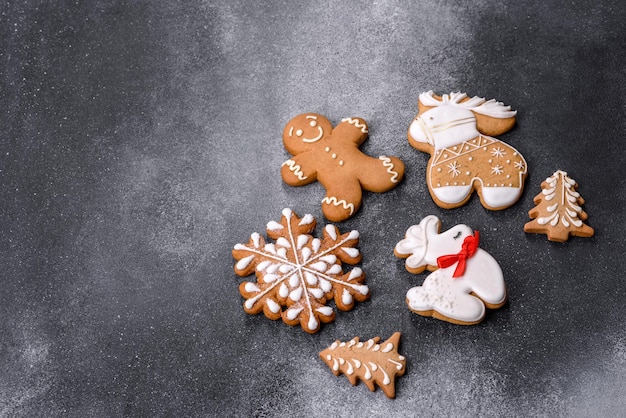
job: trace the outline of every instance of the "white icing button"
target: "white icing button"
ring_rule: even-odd
[[[472,159],[474,158],[470,156],[468,159],[470,161],[474,160]]]
[[[337,157],[337,154],[334,153],[330,156],[334,159],[338,158]]]
[[[339,163],[340,166],[343,166],[344,165],[344,161],[342,160],[340,160]]]
[[[325,149],[326,152],[329,152],[330,151],[330,147],[327,146]]]

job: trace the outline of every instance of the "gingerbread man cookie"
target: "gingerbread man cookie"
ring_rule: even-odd
[[[312,112],[296,116],[287,123],[283,132],[283,141],[285,148],[294,156],[282,164],[281,174],[284,181],[291,186],[303,186],[318,180],[326,190],[326,195],[322,201],[322,213],[330,220],[336,222],[348,219],[359,209],[362,199],[362,190],[374,192],[384,192],[393,188],[402,180],[404,173],[404,164],[396,157],[382,156],[375,158],[366,155],[359,150],[359,146],[368,138],[368,125],[362,118],[346,118],[333,129],[331,122],[324,116]]]
[[[476,189],[483,207],[492,210],[501,210],[513,205],[521,195],[527,173],[527,164],[523,157],[517,150],[492,136],[503,134],[514,126],[516,113],[503,103],[478,97],[469,98],[465,93],[454,93],[438,96],[430,91],[420,94],[418,102],[419,112],[411,124],[408,133],[409,143],[415,148],[431,155],[427,168],[427,181],[430,194],[437,205],[447,209],[456,208],[465,204]]]

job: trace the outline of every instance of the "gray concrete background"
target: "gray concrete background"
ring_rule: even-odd
[[[624,153],[626,94],[626,3],[619,1],[481,1],[259,2],[175,1],[4,2],[0,12],[0,416],[619,416],[626,408],[625,202]],[[324,225],[319,203],[325,192],[319,184],[294,189],[281,182],[280,164],[289,157],[281,143],[281,131],[289,118],[306,111],[322,113],[335,123],[348,116],[362,116],[370,125],[370,136],[361,149],[369,155],[398,155],[407,165],[405,181],[390,193],[365,195],[362,210],[338,228],[361,231],[362,264],[373,296],[314,335],[243,311],[230,250],[289,207],[301,215],[311,213]],[[405,133],[417,110],[417,94],[431,89],[441,93],[459,90],[505,102],[518,111],[518,126],[499,138],[519,149],[530,165],[526,191],[516,205],[502,212],[486,212],[475,197],[460,210],[440,210],[430,199],[424,178],[428,156],[409,147]],[[430,213],[441,217],[444,230],[461,222],[481,231],[481,246],[499,260],[509,290],[509,303],[475,327],[461,327],[409,313],[403,295],[426,277],[410,275],[392,251],[406,229]],[[317,354],[336,339],[388,337],[395,331],[403,332],[401,351],[408,359],[407,374],[396,381],[396,400],[333,376]],[[596,237],[554,244],[541,235],[526,235],[522,229],[541,181],[560,168],[577,180]]]

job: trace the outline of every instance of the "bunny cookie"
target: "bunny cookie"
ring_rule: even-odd
[[[397,257],[406,259],[405,266],[409,272],[417,274],[427,269],[434,272],[427,276],[422,285],[414,287],[407,292],[406,300],[410,310],[422,316],[429,316],[459,325],[472,325],[481,322],[485,316],[486,308],[495,309],[502,307],[506,303],[507,293],[502,271],[496,260],[487,252],[479,247],[479,233],[462,224],[453,227],[443,233],[439,233],[440,221],[435,215],[426,216],[418,225],[413,225],[406,231],[405,238],[396,244],[394,252]]]

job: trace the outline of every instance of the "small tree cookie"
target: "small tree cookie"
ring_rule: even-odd
[[[529,211],[529,216],[533,220],[525,224],[524,231],[528,233],[546,234],[549,241],[562,242],[568,241],[569,236],[590,237],[594,235],[594,229],[584,223],[588,216],[582,209],[584,200],[577,191],[578,184],[563,171],[557,170],[553,175],[549,177],[541,184],[542,192],[535,196],[534,202],[537,206]]]
[[[352,385],[356,385],[360,379],[364,382],[370,391],[374,391],[377,384],[383,391],[388,398],[395,398],[395,377],[404,375],[406,368],[406,358],[398,353],[399,342],[401,334],[397,332],[384,342],[379,344],[380,337],[376,337],[365,342],[360,342],[358,336],[346,343],[338,340],[320,353],[320,357],[331,369],[336,376],[342,373],[346,376]]]

